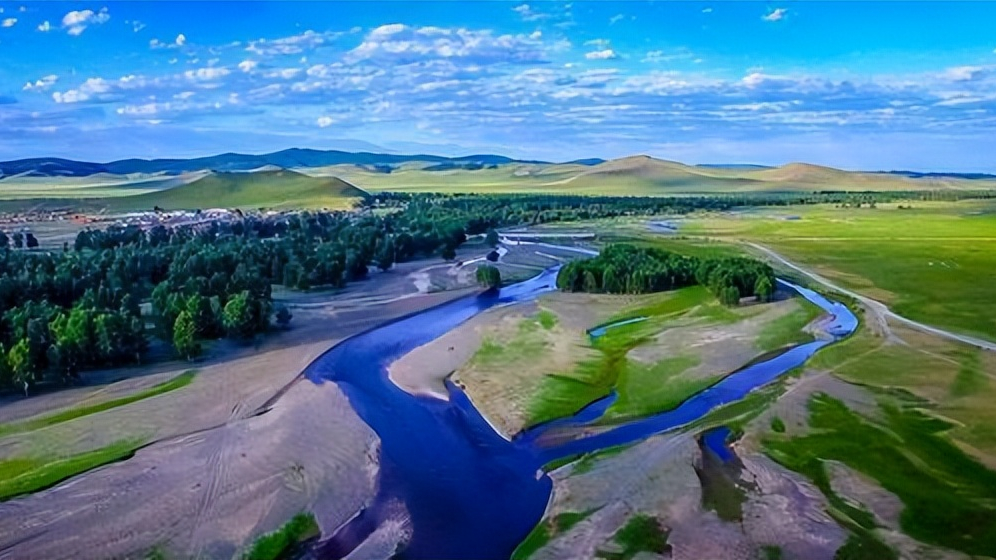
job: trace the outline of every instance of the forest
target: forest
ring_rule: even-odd
[[[202,352],[204,341],[226,337],[247,341],[269,330],[272,320],[285,325],[292,317],[286,309],[274,308],[270,292],[274,284],[300,290],[322,287],[336,288],[366,276],[371,269],[389,270],[394,263],[435,255],[450,261],[469,235],[484,235],[494,242],[494,227],[628,215],[689,211],[694,207],[679,200],[575,197],[383,195],[352,212],[302,212],[273,215],[251,215],[176,228],[121,226],[84,230],[59,250],[41,250],[34,236],[0,233],[0,385],[26,391],[41,381],[70,381],[89,369],[140,363],[147,358],[152,336],[172,346],[177,357],[192,359]],[[709,207],[722,208],[728,203],[699,201]]]
[[[650,247],[637,247],[626,244],[611,244],[603,249],[599,255],[590,259],[572,262],[563,266],[558,274],[557,287],[562,291],[619,294],[641,294],[673,290],[693,285],[707,286],[723,304],[736,306],[742,297],[755,296],[762,301],[767,301],[774,292],[775,278],[773,270],[765,263],[751,258],[737,257],[702,259]]]

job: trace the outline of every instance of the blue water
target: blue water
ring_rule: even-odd
[[[588,331],[589,336],[593,338],[597,338],[605,335],[608,330],[614,328],[647,320],[647,317],[637,317],[635,318],[619,321],[594,328]]]
[[[728,462],[735,458],[735,455],[727,444],[727,442],[732,432],[728,427],[723,426],[718,428],[710,429],[702,434],[701,439],[705,447],[724,463]]]
[[[435,339],[479,313],[492,307],[530,300],[554,288],[558,268],[553,268],[526,282],[504,288],[498,293],[466,297],[401,319],[350,338],[323,354],[304,371],[307,378],[316,383],[333,380],[340,386],[358,415],[377,433],[381,441],[378,494],[372,504],[321,548],[327,556],[342,556],[385,520],[408,513],[412,537],[398,557],[439,559],[458,558],[507,558],[543,515],[553,484],[540,468],[554,459],[633,441],[688,423],[715,407],[741,398],[748,392],[798,365],[829,341],[819,341],[796,347],[773,359],[738,371],[671,411],[585,437],[577,436],[585,426],[597,420],[614,400],[614,394],[590,404],[574,416],[538,426],[509,442],[496,433],[459,388],[448,382],[450,401],[410,395],[389,381],[386,366],[408,352]],[[858,322],[845,307],[798,287],[800,293],[835,316],[827,330],[836,336],[852,332]]]

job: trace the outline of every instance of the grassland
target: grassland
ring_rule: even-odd
[[[189,210],[210,208],[277,209],[348,209],[358,200],[367,197],[367,193],[335,177],[313,177],[292,171],[280,170],[239,173],[199,173],[177,178],[129,183],[82,186],[43,183],[37,186],[19,187],[3,190],[7,185],[0,182],[0,211],[17,211],[66,209],[97,212],[102,211],[122,212],[150,210],[157,207],[168,210]]]
[[[193,380],[197,370],[191,370],[177,376],[172,379],[156,385],[146,390],[120,398],[75,407],[59,412],[16,423],[0,424],[0,437],[13,434],[33,431],[79,418],[109,410],[163,394],[189,385]]]
[[[103,465],[130,457],[144,443],[139,440],[122,440],[107,446],[90,451],[66,457],[39,457],[6,459],[0,462],[0,501],[45,489],[71,477]]]
[[[818,431],[804,437],[781,441],[772,439],[768,443],[769,452],[782,463],[809,476],[821,487],[828,487],[822,461],[829,459],[837,460],[875,479],[882,487],[898,496],[905,506],[900,520],[904,532],[921,541],[973,554],[989,554],[996,549],[996,473],[970,457],[941,435],[951,424],[917,410],[904,410],[891,406],[884,407],[885,419],[881,426],[860,417],[838,401],[820,395],[811,401],[810,425]],[[870,519],[854,519],[867,529]]]
[[[156,206],[166,209],[233,208],[272,208],[283,209],[306,208],[348,208],[357,200],[366,196],[365,192],[341,180],[334,178],[317,178],[290,171],[281,170],[250,173],[221,173],[211,174],[190,183],[170,189],[134,196],[113,198],[106,201],[110,208],[120,210],[147,210]]]
[[[817,190],[856,191],[892,191],[941,190],[949,188],[984,189],[996,187],[995,181],[968,181],[960,179],[912,179],[895,175],[871,173],[857,173],[798,163],[770,169],[739,169],[693,166],[641,156],[633,156],[605,162],[594,166],[571,164],[526,164],[516,163],[478,170],[429,171],[418,165],[407,165],[388,174],[352,165],[340,165],[309,171],[342,178],[369,191],[516,193],[581,194],[631,196],[656,196],[687,193],[773,192],[811,192]]]
[[[686,222],[681,233],[733,241],[748,239],[772,248],[794,262],[828,277],[846,287],[887,304],[898,313],[913,320],[996,341],[996,283],[991,280],[996,261],[996,202],[915,203],[913,209],[900,209],[895,205],[882,205],[875,209],[836,208],[828,206],[796,207],[774,211],[714,214]]]

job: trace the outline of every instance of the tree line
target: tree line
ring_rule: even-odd
[[[679,254],[653,247],[638,247],[626,244],[612,244],[605,247],[597,257],[565,264],[558,273],[557,286],[562,291],[619,294],[641,294],[672,290],[694,285],[706,285],[725,305],[736,305],[742,297],[755,296],[766,302],[774,292],[775,276],[770,266],[755,259],[739,257],[711,258],[705,259]]]

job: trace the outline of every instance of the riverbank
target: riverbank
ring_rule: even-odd
[[[274,530],[299,511],[313,511],[324,533],[331,533],[374,499],[379,441],[375,433],[356,416],[342,392],[332,383],[315,388],[310,382],[295,382],[303,369],[336,341],[385,321],[456,298],[466,293],[459,291],[367,302],[327,300],[327,305],[296,308],[292,329],[266,340],[257,352],[236,359],[213,359],[194,365],[199,370],[189,385],[149,398],[30,431],[0,436],[0,446],[7,461],[21,457],[52,458],[74,456],[123,440],[139,440],[143,446],[133,457],[76,476],[51,488],[0,503],[0,550],[19,558],[77,558],[84,549],[88,558],[142,556],[154,548],[174,557],[232,557],[261,534]],[[23,421],[137,394],[190,368],[188,364],[175,364],[171,370],[135,377],[119,371],[124,380],[105,386],[85,387],[23,399],[0,408],[4,422]],[[402,274],[399,282],[411,284]]]

